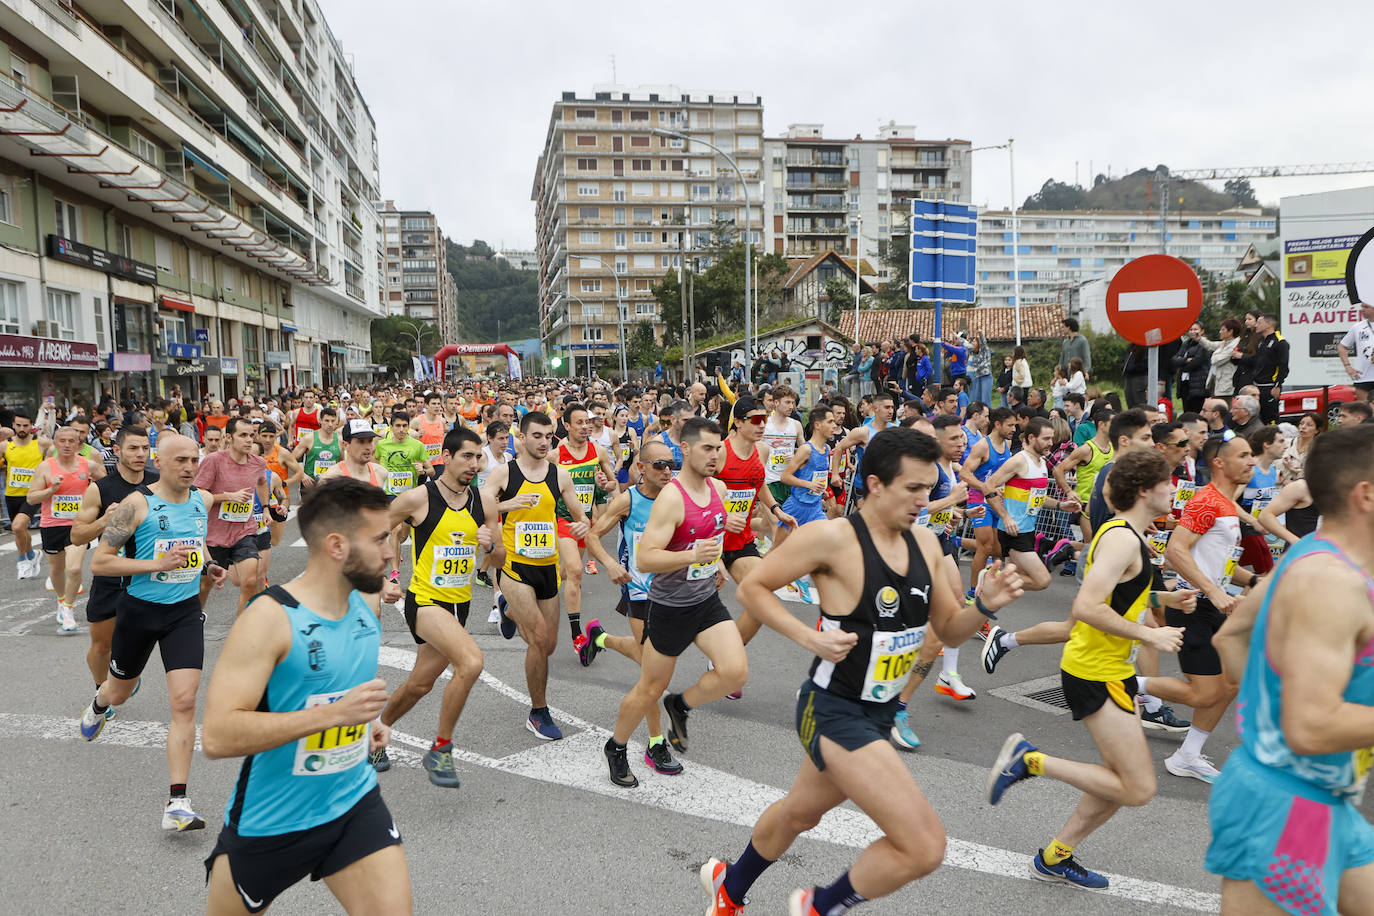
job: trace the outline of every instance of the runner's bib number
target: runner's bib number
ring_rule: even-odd
[[[953,511],[951,507],[928,515],[926,526],[935,533],[942,534],[946,531],[953,521]]]
[[[51,514],[54,519],[71,520],[76,518],[81,508],[82,495],[53,495],[51,502]]]
[[[338,774],[358,765],[366,760],[369,740],[370,722],[354,725],[332,727],[305,737],[298,741],[292,774],[299,776],[317,776]],[[307,698],[304,708],[313,708],[330,704],[345,695],[345,691],[312,695]]]
[[[1230,595],[1239,595],[1244,590],[1237,586],[1232,586],[1232,579],[1243,551],[1242,546],[1237,545],[1230,551],[1223,568],[1223,573],[1219,582],[1219,586]]]
[[[425,447],[428,458],[432,460],[440,456],[441,448],[442,443],[425,443]]]
[[[269,525],[267,519],[267,513],[261,510],[253,513],[253,519],[256,523],[258,533],[262,533],[269,530]]]
[[[315,461],[315,468],[317,476],[321,475],[336,465],[337,461],[331,458],[325,458],[321,457]]]
[[[1171,532],[1167,530],[1163,530],[1147,536],[1147,542],[1153,552],[1151,558],[1151,563],[1156,566],[1162,568],[1165,562],[1164,555]]]
[[[248,501],[235,502],[230,500],[220,504],[218,518],[224,522],[239,523],[248,521],[252,518],[253,507],[252,502]]]
[[[579,501],[585,509],[591,509],[594,497],[595,485],[591,483],[574,483],[574,490]]]
[[[724,501],[724,509],[727,514],[748,514],[757,491],[753,489],[727,489]]]
[[[1175,510],[1182,510],[1188,502],[1195,496],[1197,489],[1196,483],[1189,481],[1180,481],[1177,486],[1173,506]]]
[[[158,560],[177,547],[188,547],[186,559],[181,566],[169,571],[159,571],[152,574],[152,580],[172,584],[183,584],[199,578],[204,561],[204,538],[159,538],[154,541],[154,559]]]
[[[721,560],[717,559],[706,563],[693,563],[688,567],[686,577],[687,581],[695,581],[709,578],[715,575]],[[714,541],[719,544],[723,543],[721,535],[711,538],[699,539],[697,543],[709,541]]]
[[[440,589],[453,589],[469,587],[471,581],[476,557],[476,547],[472,545],[437,545],[433,547],[429,583],[432,587]]]
[[[1027,499],[1027,516],[1032,519],[1037,518],[1039,513],[1045,502],[1047,494],[1047,488],[1043,487],[1037,487],[1030,490]]]
[[[1374,765],[1374,747],[1355,750],[1352,754],[1352,785],[1341,794],[1357,806],[1362,803],[1368,777]]]
[[[770,470],[781,472],[786,466],[796,451],[795,441],[779,442],[772,446],[769,456],[769,466]]]
[[[546,521],[523,521],[514,523],[516,554],[528,559],[544,559],[554,556],[557,552],[555,523]]]
[[[909,679],[912,667],[923,643],[925,634],[923,628],[914,628],[902,631],[874,633],[864,683],[859,699],[868,702],[886,702],[896,697]]]
[[[413,472],[408,471],[402,472],[397,472],[393,471],[388,473],[386,489],[386,492],[392,495],[396,495],[404,492],[412,487],[414,476]]]
[[[12,466],[8,467],[7,482],[8,488],[26,490],[30,489],[34,474],[34,468],[26,468]]]

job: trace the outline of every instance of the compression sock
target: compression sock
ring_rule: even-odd
[[[661,735],[657,736],[650,736],[648,744],[649,747],[653,747],[664,742],[665,738]]]
[[[1204,731],[1194,726],[1190,726],[1186,736],[1178,752],[1179,757],[1191,759],[1198,757],[1201,753],[1205,742],[1210,735],[1210,731]]]
[[[598,648],[605,649],[608,634],[603,631],[596,637],[595,642]]]
[[[1042,853],[1042,859],[1046,865],[1057,865],[1069,858],[1072,854],[1074,847],[1063,843],[1056,838],[1052,840],[1050,844],[1046,846]]]
[[[1041,776],[1044,772],[1043,768],[1046,756],[1043,752],[1035,751],[1028,751],[1023,755],[1023,759],[1027,767],[1028,772],[1034,776]]]
[[[773,862],[762,857],[757,851],[751,841],[736,861],[728,866],[723,886],[732,901],[739,905],[744,899],[749,889],[757,879]]]
[[[959,648],[946,645],[943,650],[942,667],[942,673],[957,673],[957,668],[959,653]]]
[[[829,886],[816,888],[811,906],[816,912],[830,916],[839,916],[844,913],[851,907],[867,899],[854,890],[847,870],[839,879]]]
[[[448,747],[452,744],[451,739],[446,739],[437,736],[430,750],[439,751]]]
[[[170,798],[174,799],[179,798],[185,798],[187,786],[186,784],[170,784]]]
[[[571,634],[574,638],[583,634],[580,619],[580,613],[570,613],[567,615],[570,626]]]

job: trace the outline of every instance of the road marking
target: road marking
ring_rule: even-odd
[[[1188,308],[1188,289],[1167,289],[1130,292],[1121,292],[1118,296],[1118,311],[1123,312],[1183,309]]]

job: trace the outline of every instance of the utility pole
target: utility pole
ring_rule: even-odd
[[[684,380],[690,376],[689,365],[689,351],[688,342],[689,326],[686,281],[685,230],[679,230],[679,254],[678,275],[680,291],[681,337],[683,368],[683,374]]]
[[[684,384],[689,384],[694,374],[696,350],[695,327],[695,274],[696,262],[693,258],[693,268],[688,274],[688,303],[689,317],[690,357],[689,370],[685,373]]]

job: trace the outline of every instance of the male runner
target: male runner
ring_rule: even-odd
[[[683,452],[682,429],[686,419],[691,415],[691,409],[686,401],[675,401],[660,410],[661,430],[656,434],[670,449],[680,469],[683,463]]]
[[[615,497],[595,523],[587,541],[589,552],[600,561],[614,584],[621,585],[621,598],[616,610],[629,619],[632,637],[615,636],[607,633],[596,618],[590,621],[587,630],[588,641],[579,653],[584,666],[590,665],[601,650],[610,649],[642,666],[645,622],[648,612],[651,575],[640,570],[637,561],[638,545],[645,529],[654,500],[672,480],[674,467],[671,452],[663,442],[650,439],[638,457],[640,476],[638,483]],[[644,755],[645,764],[660,774],[672,776],[682,773],[682,765],[673,756],[663,735],[657,703],[651,703],[645,713],[645,723],[650,737]],[[600,540],[618,524],[621,537],[618,559],[612,558]]]
[[[209,520],[206,542],[213,561],[227,570],[233,568],[239,587],[239,597],[236,613],[241,613],[250,599],[262,589],[259,569],[256,525],[252,519],[253,491],[264,506],[270,502],[266,461],[251,452],[256,427],[245,417],[232,417],[226,425],[227,448],[206,458],[200,465],[195,478],[197,488],[208,491],[213,497],[214,510]],[[207,579],[200,587],[202,611],[209,596],[210,584]]]
[[[313,486],[323,474],[339,462],[341,447],[337,433],[339,426],[339,416],[334,407],[322,407],[319,412],[320,426],[301,437],[292,451],[292,459],[303,464],[301,487],[306,488]]]
[[[1146,643],[1163,652],[1177,652],[1184,641],[1182,628],[1149,626],[1150,608],[1171,607],[1188,614],[1196,607],[1196,590],[1163,591],[1163,577],[1155,567],[1143,532],[1172,505],[1174,489],[1170,464],[1157,452],[1140,449],[1127,452],[1115,464],[1106,483],[1117,514],[1097,531],[1085,554],[1085,578],[1071,609],[1075,624],[1060,661],[1062,688],[1075,721],[1084,721],[1105,763],[1086,763],[1048,756],[1017,732],[1007,738],[987,780],[988,801],[995,806],[1009,786],[1032,776],[1049,776],[1084,792],[1067,824],[1030,862],[1031,875],[1038,880],[1094,889],[1107,888],[1109,879],[1080,865],[1073,856],[1073,850],[1123,806],[1142,806],[1152,799],[1157,789],[1153,762],[1136,709],[1135,658],[1140,644]]]
[[[224,431],[223,426],[215,426],[207,424],[202,434],[201,458],[221,450],[223,445]],[[227,416],[223,418],[227,424]]]
[[[444,471],[436,478],[395,498],[390,507],[391,523],[408,525],[412,530],[412,577],[405,596],[404,617],[417,647],[415,663],[406,681],[391,697],[380,719],[389,729],[432,689],[439,676],[452,664],[453,674],[443,693],[436,739],[421,761],[433,785],[458,789],[460,783],[452,759],[452,735],[468,696],[483,667],[483,654],[466,630],[478,546],[499,556],[499,520],[494,499],[470,486],[481,463],[481,437],[460,423],[447,433],[439,457]],[[383,748],[372,756],[373,766],[381,772],[391,765]]]
[[[198,597],[199,581],[207,568],[214,588],[223,584],[227,571],[206,556],[207,521],[214,501],[211,493],[193,487],[199,461],[197,445],[188,438],[164,431],[159,443],[160,479],[127,495],[114,509],[91,561],[93,575],[129,580],[116,614],[108,673],[80,720],[81,737],[93,742],[103,730],[109,709],[124,704],[134,692],[154,647],[159,649],[167,680],[171,718],[166,741],[171,793],[162,816],[162,829],[180,831],[203,829],[206,821],[195,813],[185,793],[195,740],[195,701],[204,660],[203,615]]]
[[[392,411],[390,430],[387,436],[374,444],[375,460],[388,471],[385,490],[389,495],[397,496],[416,486],[424,476],[433,476],[433,468],[429,461],[426,446],[410,434],[410,414],[402,410]],[[398,525],[393,533],[393,561],[396,565],[390,573],[390,580],[397,583],[399,579],[400,549],[405,526]]]
[[[985,494],[990,497],[988,504],[998,515],[998,537],[1003,555],[1021,570],[1027,590],[1044,590],[1051,582],[1049,569],[1035,551],[1034,534],[1039,513],[1043,507],[1072,513],[1079,510],[1081,505],[1073,494],[1060,500],[1047,495],[1049,480],[1045,459],[1054,446],[1054,432],[1049,420],[1033,416],[1027,422],[1022,437],[1023,449],[1008,459],[985,483]]]
[[[532,706],[526,727],[542,740],[557,740],[563,736],[547,708],[548,659],[557,646],[559,577],[556,505],[560,500],[571,516],[567,531],[575,539],[584,538],[590,526],[568,471],[548,459],[554,423],[546,413],[528,412],[520,422],[522,444],[517,458],[491,470],[483,490],[484,497],[490,497],[504,515],[502,522],[502,542],[506,555],[498,577],[504,603],[500,623],[502,636],[510,640],[518,631],[527,645],[525,673]]]
[[[1210,805],[1212,840],[1204,865],[1222,878],[1223,914],[1306,914],[1366,913],[1374,896],[1374,831],[1360,809],[1374,751],[1374,577],[1374,429],[1355,425],[1319,435],[1306,460],[1305,475],[1323,520],[1320,533],[1304,537],[1286,554],[1266,588],[1255,590],[1213,638],[1230,680],[1240,679],[1237,725],[1242,745],[1231,753],[1213,787]]]
[[[30,527],[32,516],[40,510],[28,502],[27,497],[36,470],[53,444],[51,440],[35,435],[32,418],[26,410],[14,410],[13,430],[15,434],[6,442],[0,456],[0,467],[4,468],[6,505],[17,552],[17,579],[38,577],[42,562],[38,553],[33,549]]]
[[[966,459],[961,465],[960,478],[969,488],[968,502],[970,509],[981,504],[986,505],[986,495],[992,488],[985,483],[1012,456],[1016,424],[1015,414],[1005,406],[989,410],[989,428],[986,436],[972,447]],[[975,550],[970,569],[969,587],[965,595],[966,599],[974,598],[979,574],[989,561],[1001,555],[1000,543],[998,537],[998,515],[986,509],[981,516],[974,518]]]
[[[914,430],[898,429],[875,433],[864,456],[865,488],[871,497],[851,516],[800,527],[782,548],[771,551],[739,590],[740,602],[763,622],[817,655],[797,700],[797,729],[807,755],[789,792],[760,816],[747,847],[733,864],[711,859],[701,869],[702,886],[711,897],[710,914],[732,916],[741,912],[753,882],[829,810],[851,799],[885,834],[865,849],[847,872],[829,886],[796,890],[788,903],[791,916],[838,916],[861,901],[886,895],[938,867],[944,857],[945,835],[942,824],[887,738],[899,694],[918,652],[927,621],[947,644],[958,645],[970,637],[983,619],[1021,595],[1017,572],[996,568],[986,577],[975,605],[965,607],[944,577],[932,574],[943,553],[933,534],[911,530],[937,478],[938,445]],[[819,628],[790,615],[772,591],[808,573],[816,583],[823,608]]]
[[[205,861],[211,916],[263,912],[281,893],[307,875],[324,882],[348,913],[411,913],[411,886],[399,832],[383,800],[367,755],[387,744],[390,730],[375,720],[386,699],[385,683],[376,676],[381,635],[378,606],[390,560],[387,499],[381,491],[359,481],[338,478],[316,486],[296,516],[309,551],[306,570],[286,588],[277,585],[258,597],[235,623],[225,643],[208,692],[202,738],[207,758],[244,757],[216,844]]]
[[[289,441],[292,447],[303,438],[305,432],[320,429],[319,407],[316,398],[316,393],[312,390],[306,390],[301,397],[301,406],[289,413]]]
[[[147,430],[140,426],[125,426],[120,429],[113,446],[117,459],[116,472],[89,484],[82,500],[80,511],[72,526],[71,537],[73,545],[85,545],[100,538],[104,532],[115,507],[123,500],[141,487],[155,483],[159,478],[157,471],[146,466],[149,447]],[[90,647],[87,654],[87,665],[98,688],[109,673],[111,643],[117,610],[128,582],[122,577],[94,576],[85,609],[90,631]],[[125,554],[134,549],[130,544],[125,544]]]
[[[862,466],[862,459],[866,445],[877,431],[898,426],[893,417],[895,412],[894,397],[890,391],[881,391],[872,396],[873,414],[861,425],[851,430],[831,450],[831,473],[837,473],[839,463],[848,450],[856,447],[855,458],[849,465],[855,469],[851,483],[851,492],[845,503],[846,512],[856,511],[863,498],[866,473]]]
[[[103,461],[77,455],[81,442],[78,433],[72,427],[61,427],[53,434],[58,455],[46,459],[34,470],[27,498],[41,508],[40,531],[43,553],[48,556],[50,580],[58,599],[57,622],[61,633],[74,633],[77,629],[74,613],[74,603],[81,585],[84,546],[71,544],[71,528],[80,511],[83,498],[89,485],[104,477]]]
[[[414,422],[416,436],[425,447],[427,458],[433,468],[433,476],[438,477],[442,472],[442,466],[436,462],[441,453],[446,433],[450,427],[442,412],[442,395],[436,391],[429,391],[424,398],[424,411]],[[467,419],[474,419],[479,406],[469,388],[467,404],[472,405],[473,416]]]
[[[782,385],[769,390],[772,397],[772,409],[765,422],[761,440],[768,450],[765,481],[772,492],[775,502],[782,504],[790,497],[791,486],[780,480],[794,454],[804,442],[804,432],[801,422],[792,417],[798,402],[797,394],[789,387]]]
[[[358,479],[380,488],[387,482],[387,470],[372,460],[376,435],[375,430],[370,421],[365,419],[349,419],[340,432],[344,448],[341,460],[322,474],[321,481],[338,477]]]
[[[262,448],[262,457],[268,470],[282,481],[282,486],[289,491],[291,486],[303,481],[306,473],[305,468],[294,456],[291,450],[281,445],[278,439],[280,429],[273,421],[267,420],[257,425],[257,439]],[[270,538],[269,542],[273,545],[279,544],[284,532],[285,517],[279,520],[273,514],[269,521]],[[202,461],[211,452],[202,452]]]
[[[1280,461],[1287,446],[1287,441],[1277,426],[1265,426],[1254,431],[1247,437],[1255,462],[1237,501],[1244,514],[1242,518],[1242,552],[1239,563],[1262,575],[1272,571],[1274,563],[1263,529],[1258,525],[1258,517],[1266,506],[1279,495],[1280,488],[1279,479]]]
[[[691,710],[742,688],[748,676],[747,660],[739,632],[717,592],[725,577],[719,563],[725,528],[724,483],[712,477],[719,462],[722,433],[715,421],[693,416],[683,424],[684,463],[678,477],[655,498],[636,557],[640,569],[651,575],[641,678],[621,702],[614,731],[604,747],[613,784],[627,788],[639,785],[627,762],[626,743],[635,728],[661,696],[669,719],[668,742],[681,754],[688,749],[687,719]],[[678,656],[695,643],[712,665],[686,692],[663,695],[670,682]]]
[[[581,404],[571,404],[563,410],[568,437],[556,447],[556,462],[569,475],[584,516],[591,519],[598,489],[603,492],[614,481],[615,473],[611,453],[588,439],[592,424],[590,411]],[[559,562],[565,608],[570,627],[574,650],[579,653],[586,640],[580,620],[585,541],[572,535],[570,507],[560,503],[556,507]]]

